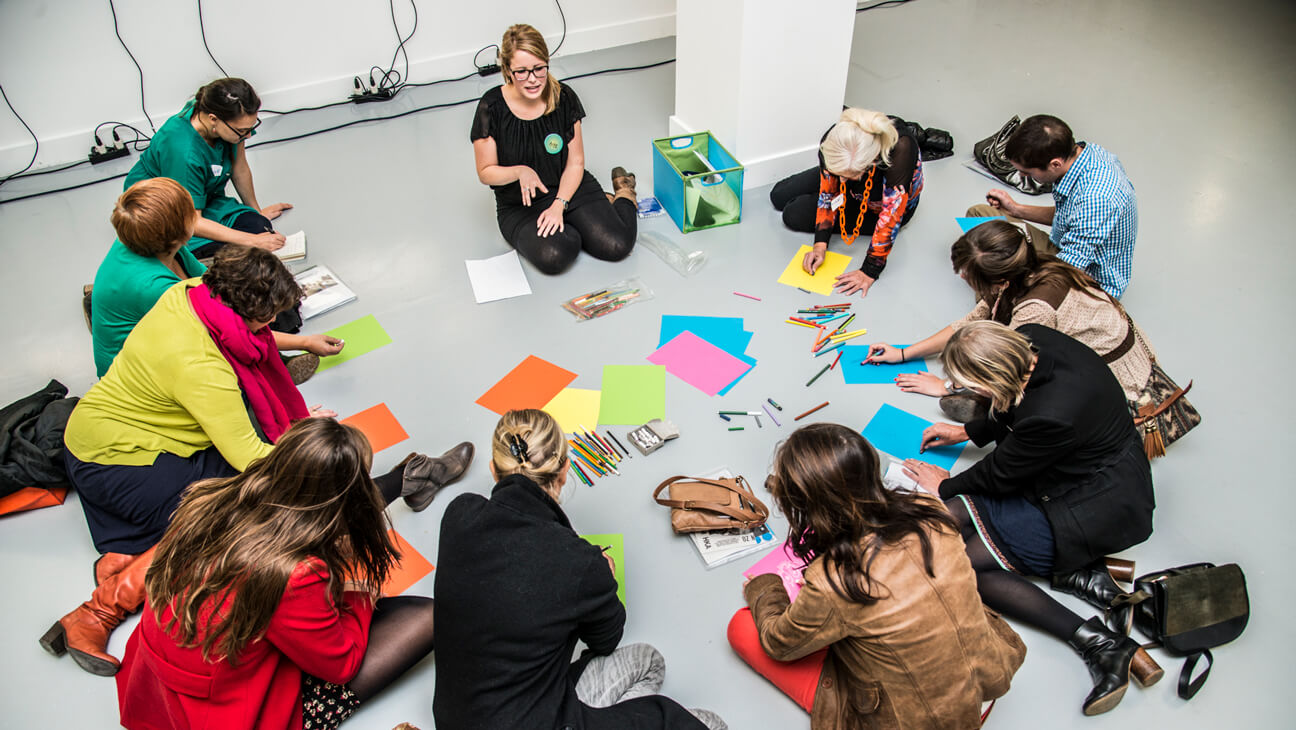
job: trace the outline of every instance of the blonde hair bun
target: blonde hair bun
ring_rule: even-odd
[[[890,154],[898,139],[898,134],[892,121],[883,113],[866,109],[846,108],[819,148],[828,172],[853,178],[862,174],[880,158],[885,165],[890,163]]]
[[[492,462],[499,477],[515,474],[524,476],[546,489],[555,482],[567,467],[564,433],[553,417],[543,411],[535,409],[510,410],[502,416],[497,425],[491,442]]]

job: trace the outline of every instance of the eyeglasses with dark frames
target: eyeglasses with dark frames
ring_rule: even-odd
[[[514,79],[519,82],[524,81],[531,77],[538,79],[546,79],[549,66],[547,65],[539,65],[529,69],[511,69],[511,73]]]
[[[251,136],[252,132],[263,122],[259,118],[256,123],[249,128],[243,129],[234,127],[224,120],[217,118],[223,124],[240,139],[245,139]]]

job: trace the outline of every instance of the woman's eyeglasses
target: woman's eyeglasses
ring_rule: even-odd
[[[249,137],[256,128],[260,126],[262,120],[258,119],[256,123],[250,127],[243,129],[234,127],[224,120],[218,118],[228,129],[237,135],[239,139],[245,139]]]
[[[528,77],[533,77],[536,79],[543,79],[547,77],[548,65],[540,65],[530,69],[511,69],[512,76],[515,80],[520,82],[528,79]]]

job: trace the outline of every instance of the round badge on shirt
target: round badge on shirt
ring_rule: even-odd
[[[544,145],[545,149],[549,154],[554,155],[558,154],[563,148],[564,143],[562,137],[556,133],[550,133],[544,140]]]

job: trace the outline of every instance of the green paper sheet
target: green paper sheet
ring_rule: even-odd
[[[339,327],[324,333],[343,340],[345,345],[339,354],[321,358],[318,371],[323,371],[392,343],[392,339],[372,314]]]
[[[639,426],[651,420],[665,417],[665,367],[658,365],[607,365],[603,368],[599,423],[603,425],[628,425]]]
[[[586,541],[600,548],[611,546],[607,552],[611,555],[616,566],[614,576],[617,582],[617,596],[624,606],[626,605],[625,590],[625,568],[624,539],[623,534],[590,534],[581,536]]]

